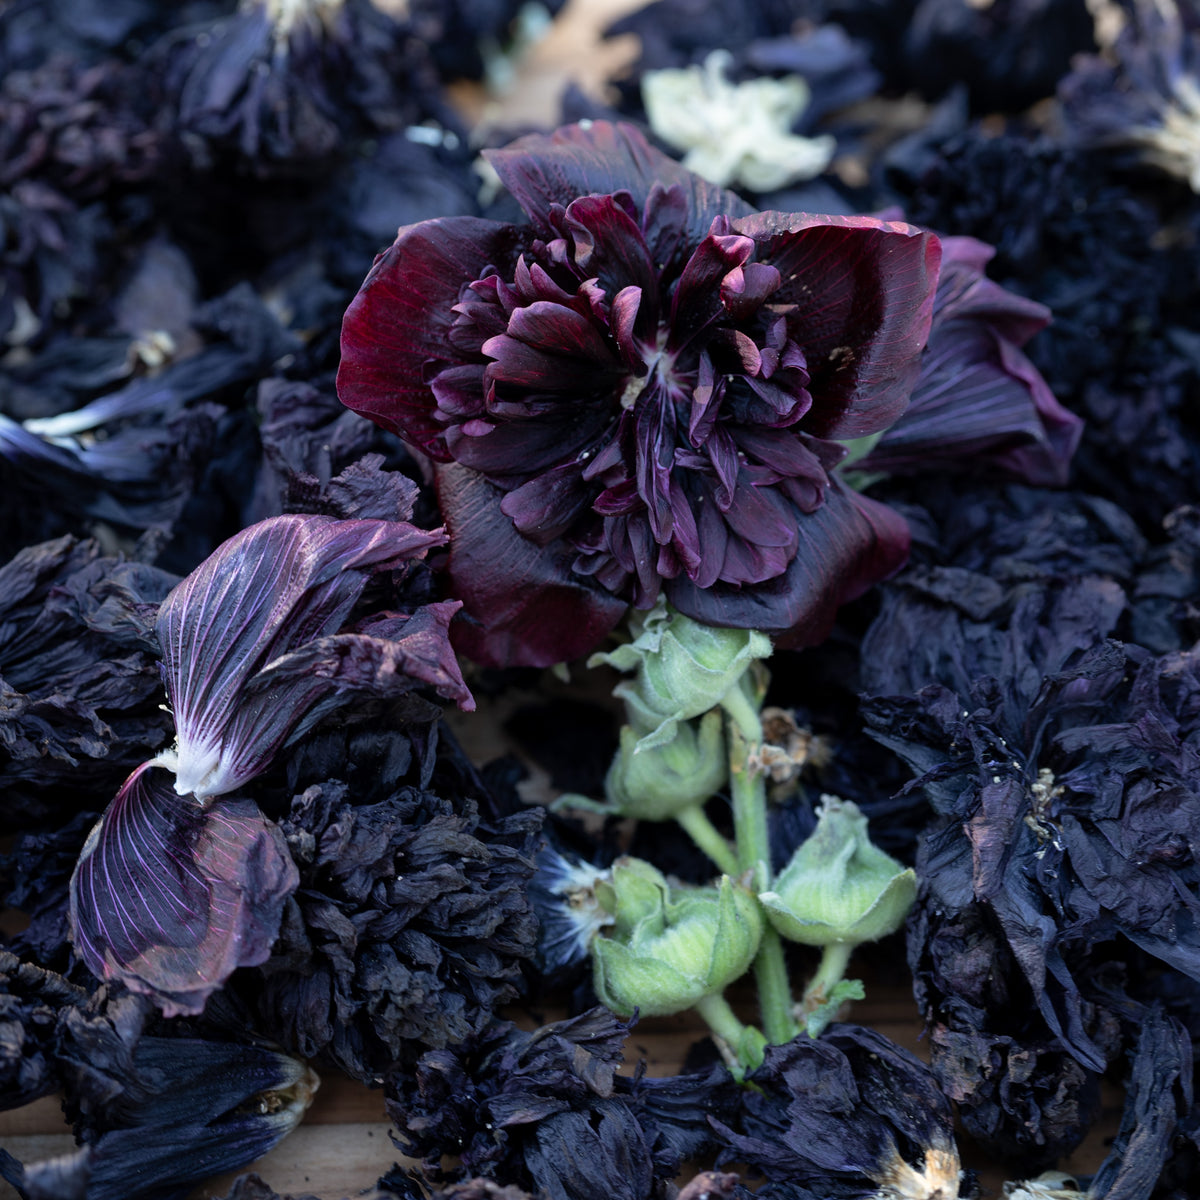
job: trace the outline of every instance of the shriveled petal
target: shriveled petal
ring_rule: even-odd
[[[539,235],[547,238],[555,232],[547,220],[552,203],[565,207],[580,196],[628,191],[637,209],[642,210],[657,184],[659,196],[674,185],[680,187],[687,204],[687,234],[693,244],[702,240],[717,215],[742,216],[752,211],[749,205],[733,193],[710,184],[651,146],[639,131],[627,124],[593,121],[586,128],[578,124],[563,127],[548,135],[535,133],[518,139],[502,150],[484,151],[484,155],[529,217]]]
[[[520,534],[499,507],[503,493],[478,474],[456,464],[437,465],[436,474],[439,502],[450,533],[449,590],[464,602],[465,614],[476,623],[459,622],[454,631],[454,644],[474,660],[488,666],[545,666],[574,659],[593,651],[624,615],[626,603],[571,571],[575,552],[557,541],[542,547]]]
[[[777,645],[795,647],[816,644],[829,633],[838,607],[900,568],[908,556],[910,533],[900,514],[845,487],[835,478],[828,489],[824,503],[811,514],[796,514],[799,548],[784,574],[744,590],[719,583],[704,591],[683,575],[665,584],[667,600],[686,615],[709,625],[758,629],[771,635]]]
[[[770,303],[793,306],[785,312],[789,335],[805,352],[814,404],[803,420],[806,431],[828,438],[849,439],[886,429],[903,411],[918,371],[920,353],[928,338],[940,258],[940,245],[936,235],[906,224],[867,217],[812,216],[768,211],[733,221],[733,230],[755,239],[758,261],[775,266],[784,281]]]
[[[117,980],[134,991],[152,996],[167,1016],[201,1013],[208,997],[236,968],[265,962],[279,930],[284,903],[299,881],[281,832],[249,800],[221,800],[207,808],[173,791],[169,774],[145,764],[133,772],[88,838],[70,885],[71,938],[86,966],[101,980]]]
[[[160,609],[156,628],[162,650],[164,679],[177,730],[177,747],[155,761],[176,771],[178,792],[202,799],[232,791],[263,770],[306,714],[299,697],[247,702],[246,689],[254,676],[291,650],[340,630],[372,573],[400,566],[446,540],[443,531],[425,532],[405,523],[379,520],[339,521],[329,517],[292,515],[263,521],[230,538],[171,592]]]
[[[451,365],[462,361],[448,336],[456,318],[453,310],[464,284],[480,277],[489,263],[510,273],[521,247],[521,232],[510,225],[463,216],[433,219],[401,229],[394,244],[379,256],[347,311],[343,323],[337,387],[341,402],[437,458],[447,457],[428,384],[428,362]]]

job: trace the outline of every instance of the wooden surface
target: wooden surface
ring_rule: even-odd
[[[271,1153],[242,1170],[257,1170],[278,1193],[310,1193],[324,1200],[342,1200],[370,1187],[400,1159],[389,1137],[381,1093],[341,1076],[326,1074],[313,1105],[300,1126]],[[56,1099],[46,1098],[26,1107],[0,1115],[0,1145],[22,1161],[33,1161],[70,1151],[75,1146]],[[633,1070],[639,1058],[645,1059],[649,1075],[675,1074],[691,1044],[703,1034],[687,1014],[647,1021],[632,1032],[626,1051],[626,1072]],[[871,1026],[922,1058],[927,1056],[915,1007],[906,986],[876,986],[847,1014],[854,1022]],[[1119,1125],[1121,1098],[1117,1089],[1105,1088],[1103,1115],[1082,1147],[1061,1168],[1087,1174],[1096,1169]],[[964,1165],[979,1171],[986,1197],[997,1197],[1007,1175],[964,1140],[960,1145]],[[212,1179],[193,1193],[192,1200],[211,1200],[225,1196],[239,1171]],[[0,1180],[0,1200],[16,1200],[16,1193]],[[526,1015],[521,1023],[533,1027],[534,1021]],[[547,1013],[546,1020],[563,1014]]]

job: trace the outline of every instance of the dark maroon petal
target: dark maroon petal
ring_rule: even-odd
[[[447,419],[464,420],[482,415],[485,411],[485,365],[481,363],[470,363],[456,366],[445,367],[432,378],[429,385],[437,403],[437,415],[439,420]]]
[[[322,516],[296,515],[265,520],[230,538],[170,593],[159,611],[156,629],[162,650],[164,679],[177,730],[177,748],[159,759],[177,772],[177,789],[204,798],[234,790],[265,768],[305,713],[282,697],[247,704],[244,692],[254,675],[289,651],[341,628],[372,573],[400,566],[446,541],[443,531],[423,531],[405,523],[379,520],[341,521]]]
[[[596,276],[606,291],[612,296],[627,286],[636,286],[652,296],[656,294],[657,273],[637,220],[620,202],[621,198],[608,195],[590,195],[575,200],[567,207],[566,218],[574,239],[576,265],[588,276]],[[649,314],[656,322],[658,313]]]
[[[594,490],[583,483],[578,462],[571,462],[544,472],[505,496],[500,507],[522,534],[543,547],[560,536],[589,508]]]
[[[483,436],[473,436],[463,428],[448,431],[447,441],[458,463],[484,473],[501,483],[524,483],[532,476],[557,464],[566,456],[578,456],[589,448],[609,424],[607,414],[596,406],[581,405],[573,411],[555,397],[557,412],[540,414],[537,420],[500,423]]]
[[[667,600],[684,614],[709,625],[757,629],[771,635],[778,645],[790,647],[813,645],[827,636],[839,606],[899,569],[907,558],[910,536],[906,523],[897,512],[854,492],[834,479],[823,503],[813,514],[796,514],[799,548],[784,574],[749,588],[737,588],[719,583],[703,590],[683,575],[665,584]]]
[[[143,764],[128,779],[88,838],[71,882],[70,909],[72,940],[85,965],[101,980],[118,980],[133,991],[152,996],[167,1016],[201,1013],[208,997],[236,968],[265,962],[279,930],[284,903],[299,881],[281,832],[249,800],[219,800],[205,809],[193,798],[176,796],[168,773]]]
[[[795,306],[786,315],[789,335],[806,353],[813,405],[803,421],[806,431],[830,438],[857,438],[884,429],[902,413],[919,369],[919,355],[928,337],[940,255],[937,236],[906,224],[867,217],[812,216],[767,212],[735,220],[733,230],[754,237],[758,260],[778,268],[784,283],[770,302]]]
[[[356,700],[395,698],[424,683],[444,698],[454,700],[465,711],[474,711],[475,703],[463,679],[449,640],[450,619],[462,608],[458,601],[445,601],[420,607],[410,615],[390,615],[374,619],[357,630],[316,639],[276,659],[247,683],[246,700],[264,707],[267,702],[279,712],[276,722],[287,725],[287,741],[295,741],[332,710],[349,706]],[[263,736],[272,739],[271,729]]]
[[[648,144],[643,135],[630,125],[596,121],[585,127],[579,124],[563,127],[550,134],[531,134],[516,140],[503,150],[484,151],[484,155],[527,214],[538,235],[547,239],[556,232],[548,221],[552,203],[565,207],[580,196],[628,191],[636,208],[642,210],[658,184],[659,205],[664,190],[677,184],[686,202],[688,239],[695,243],[705,237],[714,218],[720,215],[742,216],[751,212],[751,207],[737,195],[706,182]]]
[[[685,349],[689,343],[718,319],[727,315],[721,299],[721,283],[731,271],[743,267],[754,252],[755,247],[752,238],[714,231],[700,243],[689,259],[674,291],[669,319],[668,349],[677,353]]]
[[[486,370],[489,379],[544,391],[565,391],[574,386],[590,392],[615,379],[622,370],[604,337],[588,318],[566,306],[540,301],[512,313],[506,333],[483,343],[482,352],[494,360]]]
[[[734,320],[743,321],[754,315],[769,296],[779,289],[782,283],[782,278],[777,268],[763,263],[752,262],[730,272],[720,284],[720,298],[726,309]]]
[[[624,615],[626,603],[572,572],[573,551],[558,541],[543,548],[519,534],[499,508],[503,493],[478,474],[456,464],[437,465],[436,474],[439,500],[450,534],[450,591],[464,602],[465,614],[477,623],[457,622],[452,635],[457,648],[487,666],[546,666],[580,657],[594,650]]]
[[[337,379],[338,395],[344,404],[408,440],[433,457],[446,457],[427,380],[430,361],[448,365],[461,361],[449,337],[455,318],[454,308],[465,283],[479,278],[491,263],[510,272],[519,251],[520,232],[512,226],[468,217],[447,217],[402,228],[394,244],[380,256],[344,316],[341,345],[342,357]]]

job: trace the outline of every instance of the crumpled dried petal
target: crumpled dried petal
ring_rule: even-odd
[[[341,632],[372,574],[399,567],[445,541],[442,531],[425,532],[403,522],[374,520],[340,521],[320,516],[283,516],[258,523],[227,541],[169,595],[156,623],[164,659],[163,672],[179,738],[174,749],[154,761],[175,771],[177,791],[203,801],[234,790],[266,768],[282,744],[301,735],[328,712],[356,694],[402,693],[425,682],[468,709],[473,705],[445,636],[457,601],[428,606],[412,616],[380,616],[357,631]]]
[[[207,999],[237,967],[264,962],[278,933],[285,900],[300,879],[280,832],[249,800],[221,799],[206,807],[174,793],[168,773],[145,763],[132,774],[89,837],[71,882],[71,923],[73,944],[86,965],[101,980],[118,979],[135,992],[152,996],[166,1015],[202,1012]]]

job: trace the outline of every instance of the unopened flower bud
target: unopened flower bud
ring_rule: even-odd
[[[614,865],[611,885],[597,889],[602,903],[611,904],[615,922],[612,936],[598,938],[592,947],[596,992],[601,1001],[617,1014],[667,1015],[689,1008],[705,997],[718,993],[749,969],[762,935],[762,917],[753,895],[724,875],[718,888],[672,890],[661,872],[641,860],[621,859]]]
[[[630,725],[622,726],[619,750],[606,777],[606,796],[611,807],[622,815],[655,821],[667,820],[677,816],[684,810],[704,803],[724,785],[728,774],[720,711],[709,711],[698,722],[679,722],[673,741],[650,747],[640,744],[639,734]]]
[[[588,664],[607,663],[625,672],[637,671],[636,679],[619,685],[613,692],[625,701],[630,723],[639,734],[641,750],[668,743],[674,736],[678,723],[699,716],[720,704],[755,660],[770,657],[772,644],[767,636],[754,630],[721,628],[701,624],[671,609],[662,600],[642,618],[631,619],[635,640],[609,653],[593,655]]]
[[[871,843],[867,831],[867,819],[853,803],[826,795],[818,812],[818,827],[796,851],[787,867],[776,879],[774,889],[758,896],[771,922],[783,937],[809,945],[827,946],[839,943],[856,944],[879,939],[900,928],[916,896],[916,874]]]

